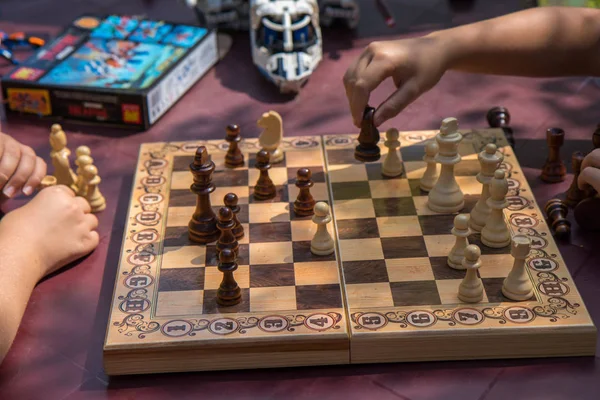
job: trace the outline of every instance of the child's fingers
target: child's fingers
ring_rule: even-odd
[[[588,185],[593,187],[596,191],[600,193],[600,169],[591,166],[584,169],[582,169],[578,178],[578,185],[581,190],[585,189]]]
[[[583,190],[589,185],[595,186],[587,180],[596,174],[592,171],[587,171],[584,177],[583,171],[587,169],[596,169],[600,168],[600,149],[596,149],[590,153],[586,156],[582,162],[581,167],[581,172],[578,179],[578,184],[579,188]]]
[[[81,197],[76,197],[74,200],[80,208],[85,214],[89,214],[91,211],[91,207],[89,203],[85,198]]]
[[[12,176],[17,168],[21,154],[21,147],[19,143],[10,138],[4,141],[3,151],[0,156],[0,188],[3,188]],[[5,135],[5,139],[7,138]]]
[[[97,217],[93,214],[89,213],[84,216],[86,226],[92,231],[96,230],[98,226],[99,222]]]
[[[415,79],[412,79],[400,86],[400,88],[384,101],[376,111],[374,117],[374,123],[377,127],[387,120],[396,116],[420,95]]]
[[[36,188],[38,188],[42,180],[46,176],[47,170],[47,166],[44,160],[39,157],[35,157],[35,165],[33,173],[29,177],[23,189],[23,193],[26,195],[31,195]]]
[[[27,146],[21,146],[20,155],[16,169],[4,187],[3,192],[7,197],[11,197],[20,191],[28,180],[32,175],[35,169],[36,162],[36,158],[34,150]]]

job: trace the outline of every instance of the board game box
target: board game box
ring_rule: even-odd
[[[73,21],[65,30],[2,78],[2,87],[7,115],[14,114],[31,115],[44,118],[73,120],[134,128],[139,130],[148,129],[196,83],[218,60],[217,40],[216,31],[198,27],[160,21],[153,21],[135,17],[112,15],[106,16],[84,15]]]

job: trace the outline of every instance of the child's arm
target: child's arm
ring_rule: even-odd
[[[39,184],[46,173],[46,163],[39,157],[37,157],[33,149],[18,142],[6,134],[0,132],[0,190],[1,192],[0,201],[6,198],[10,198],[21,192],[26,195],[31,195]]]
[[[586,156],[583,161],[581,166],[581,170],[580,174],[578,178],[578,185],[580,189],[584,190],[590,187],[590,186],[594,188],[596,192],[600,193],[600,149],[596,149]]]
[[[371,92],[384,80],[392,77],[398,90],[379,106],[375,114],[375,124],[378,125],[395,116],[423,93],[435,86],[447,70],[455,70],[479,73],[530,76],[600,75],[600,10],[583,8],[544,7],[527,10],[488,20],[432,33],[419,38],[371,43],[363,53],[348,69],[344,77],[344,83],[354,122],[358,127]]]
[[[99,244],[97,229],[98,219],[90,213],[90,207],[86,200],[80,197],[76,197],[72,191],[64,186],[45,188],[26,205],[7,214],[0,223],[0,364],[7,353],[14,339],[31,293],[37,282],[45,276],[89,253]]]

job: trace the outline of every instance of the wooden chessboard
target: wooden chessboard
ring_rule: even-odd
[[[482,303],[464,305],[456,297],[464,272],[450,269],[445,262],[455,239],[450,232],[455,214],[437,214],[427,209],[427,195],[419,190],[419,180],[426,166],[422,160],[425,142],[433,139],[437,131],[401,132],[403,175],[390,180],[380,174],[387,149],[381,141],[382,160],[372,163],[357,162],[353,155],[357,135],[285,138],[281,145],[286,158],[269,171],[278,191],[275,199],[257,202],[251,194],[259,173],[254,167],[254,156],[259,149],[257,139],[246,139],[240,144],[247,164],[234,170],[223,167],[227,141],[143,144],[141,150],[130,204],[104,350],[105,371],[110,375],[183,371],[258,368],[290,366],[434,360],[595,355],[596,330],[510,146],[500,129],[462,130],[464,138],[459,148],[462,160],[455,168],[458,183],[465,194],[465,213],[472,209],[482,188],[475,178],[479,170],[477,155],[487,143],[495,143],[505,155],[503,167],[509,172],[509,207],[504,214],[513,234],[527,234],[534,245],[526,264],[536,292],[529,301],[513,302],[502,296],[501,286],[513,263],[510,248],[492,249],[482,245],[476,233],[468,239],[482,248],[480,275],[486,290]],[[222,206],[225,193],[237,193],[241,210],[238,216],[247,234],[241,242],[236,280],[242,289],[242,303],[232,307],[219,307],[214,299],[223,275],[218,271],[214,244],[198,245],[188,241],[187,226],[197,200],[189,188],[193,180],[189,168],[198,145],[205,145],[217,167],[212,177],[216,188],[210,199],[215,210]],[[328,226],[336,242],[336,252],[330,256],[313,256],[309,247],[316,228],[310,217],[297,217],[292,210],[298,190],[294,184],[297,169],[310,167],[315,184],[311,191],[316,200],[330,203],[334,222]]]

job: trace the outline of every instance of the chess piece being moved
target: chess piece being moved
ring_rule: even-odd
[[[513,130],[510,126],[510,115],[508,111],[505,107],[494,107],[487,112],[486,118],[488,123],[491,128],[502,128],[505,136],[511,147],[514,147],[514,134]]]
[[[91,210],[93,213],[103,211],[106,207],[106,201],[99,188],[99,186],[101,179],[98,175],[98,169],[93,165],[88,165],[83,169],[82,176],[85,187],[85,198],[91,206]]]
[[[233,124],[226,127],[226,137],[225,139],[229,144],[228,150],[225,157],[225,166],[231,168],[235,168],[240,167],[244,165],[244,157],[239,147],[239,144],[241,140],[240,134],[240,130],[239,126]]]
[[[472,230],[479,232],[483,229],[490,214],[491,210],[487,204],[487,201],[490,195],[489,188],[489,184],[494,177],[494,173],[503,160],[503,155],[498,151],[495,144],[490,143],[486,145],[485,150],[479,153],[478,158],[480,165],[480,171],[477,176],[477,180],[482,184],[482,190],[481,195],[472,211],[470,215],[470,226]]]
[[[46,175],[41,181],[40,185],[38,186],[38,190],[42,190],[48,187],[55,186],[57,183],[57,178],[51,175]]]
[[[327,224],[331,222],[332,218],[331,218],[329,205],[324,202],[318,202],[314,208],[314,215],[312,220],[317,226],[317,230],[311,242],[311,252],[316,255],[328,255],[334,253],[334,242],[327,228]]]
[[[494,176],[490,183],[490,196],[487,201],[487,204],[491,210],[490,215],[486,223],[481,232],[481,240],[484,245],[493,248],[502,248],[510,244],[511,240],[510,232],[506,224],[504,217],[504,210],[509,204],[506,198],[508,191],[508,183],[506,179],[504,170],[500,169],[495,171]]]
[[[570,223],[567,219],[568,209],[567,205],[559,199],[555,198],[548,201],[545,206],[545,210],[552,233],[553,232],[554,236],[560,239],[565,239],[569,237],[571,231],[571,227]]]
[[[432,211],[442,213],[452,213],[457,212],[464,207],[464,196],[454,176],[454,166],[461,161],[461,157],[458,153],[458,147],[463,138],[458,131],[458,122],[456,118],[447,118],[443,120],[440,130],[436,138],[439,148],[439,152],[434,160],[442,165],[440,175],[436,183],[428,196],[428,206]]]
[[[207,150],[205,146],[199,146],[196,151],[193,162],[190,165],[190,170],[193,176],[193,183],[189,189],[198,196],[195,210],[188,225],[189,236],[190,240],[199,243],[205,244],[213,242],[218,239],[220,233],[217,227],[217,221],[216,216],[211,206],[210,195],[215,189],[214,184],[212,184],[212,174],[215,169],[215,165],[210,159]]]
[[[234,278],[234,271],[236,271],[238,267],[236,259],[236,253],[231,250],[232,249],[224,248],[219,254],[218,270],[223,273],[223,279],[217,291],[217,303],[222,306],[231,306],[239,304],[241,301],[241,290]]]
[[[89,165],[93,165],[93,160],[91,156],[85,154],[81,154],[83,155],[78,156],[75,162],[77,166],[76,175],[77,173],[77,194],[80,196],[85,196],[87,187],[83,178],[83,172],[85,168]]]
[[[227,248],[233,251],[237,255],[239,246],[238,242],[233,232],[235,225],[233,218],[234,215],[231,209],[227,207],[222,207],[219,209],[217,226],[221,233],[217,242],[216,247],[216,251],[220,252]]]
[[[585,191],[579,189],[578,182],[578,178],[581,171],[581,165],[585,157],[582,152],[577,151],[572,154],[572,167],[574,176],[571,184],[567,192],[565,202],[569,207],[574,208],[581,201],[586,197]]]
[[[454,226],[451,232],[456,238],[455,244],[451,250],[447,260],[447,265],[454,269],[460,270],[464,269],[463,262],[465,249],[469,244],[468,237],[471,233],[469,226],[469,216],[466,214],[459,214],[454,219]]]
[[[264,149],[257,153],[256,158],[256,168],[261,172],[254,188],[254,197],[258,200],[267,200],[276,197],[276,188],[273,182],[269,176],[268,172],[271,167],[269,153]]]
[[[298,187],[299,193],[294,203],[294,212],[296,215],[301,217],[313,215],[313,210],[316,202],[310,192],[310,189],[314,184],[312,180],[312,172],[307,168],[300,168],[297,172],[296,186]]]
[[[437,165],[435,158],[439,151],[439,147],[436,141],[430,141],[425,146],[425,154],[422,160],[427,164],[426,169],[420,181],[420,189],[425,192],[429,192],[434,186],[438,179],[439,173]]]
[[[232,231],[237,240],[241,240],[244,236],[244,231],[243,226],[239,220],[237,215],[240,211],[240,208],[238,204],[238,196],[233,193],[227,193],[224,198],[224,205],[232,211],[233,215],[234,227]]]
[[[66,135],[61,126],[57,124],[53,124],[51,128],[50,139],[50,144],[52,149],[50,155],[54,169],[53,175],[56,177],[58,185],[64,185],[70,188],[75,192],[77,192],[77,176],[71,168],[69,158],[71,153],[67,147],[67,140]]]
[[[551,128],[547,130],[546,139],[549,150],[549,155],[542,169],[541,178],[544,182],[553,183],[561,182],[565,179],[566,173],[566,168],[560,156],[560,149],[564,142],[565,132],[559,128]]]
[[[533,295],[533,287],[525,267],[525,261],[530,251],[531,245],[531,239],[525,235],[515,235],[512,240],[512,244],[511,253],[514,259],[514,264],[509,274],[503,283],[502,292],[507,298],[516,301],[524,301],[530,299]]]
[[[401,145],[400,141],[398,140],[400,136],[398,130],[394,128],[391,128],[386,131],[386,140],[384,143],[388,150],[387,155],[382,165],[382,173],[384,176],[392,178],[401,175],[403,171],[403,166],[397,150]]]
[[[257,122],[257,126],[264,129],[259,138],[259,144],[261,147],[269,152],[270,160],[271,164],[277,164],[284,160],[284,155],[279,147],[283,136],[283,126],[281,117],[276,111],[270,111],[263,114]]]
[[[375,111],[375,108],[367,106],[364,112],[360,132],[358,138],[359,145],[355,149],[355,159],[362,162],[372,162],[380,159],[380,149],[378,145],[380,138],[380,134],[375,125],[373,120]]]
[[[480,302],[483,298],[483,294],[484,290],[482,282],[478,275],[478,270],[481,266],[480,258],[481,254],[480,248],[475,245],[470,245],[465,248],[465,256],[463,260],[463,269],[467,270],[465,277],[459,286],[458,298],[463,302],[472,303]]]

